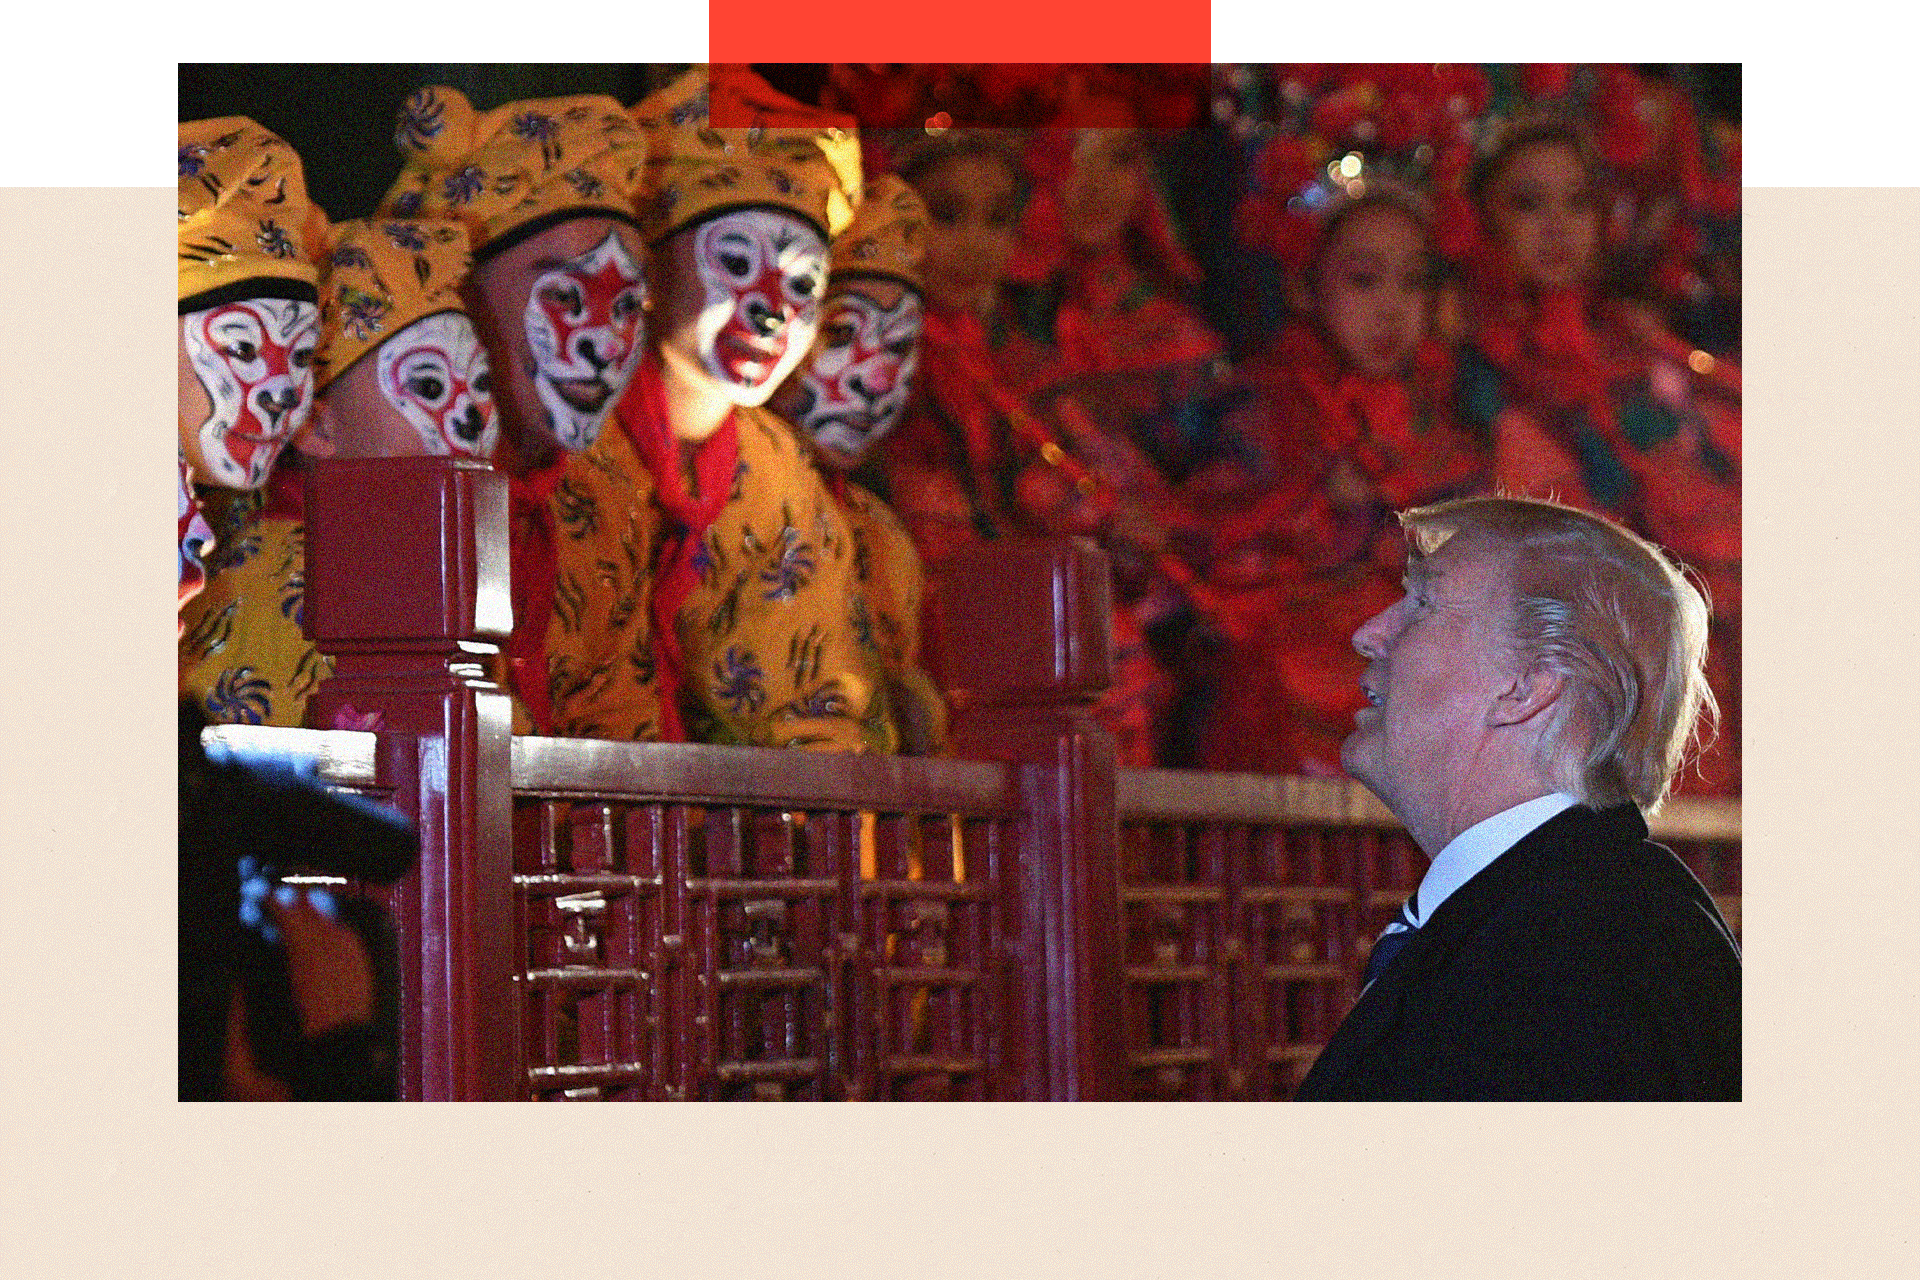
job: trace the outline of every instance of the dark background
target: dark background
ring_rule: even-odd
[[[369,216],[399,172],[399,156],[392,142],[395,112],[411,91],[430,84],[457,88],[482,111],[514,100],[599,92],[629,105],[685,68],[685,64],[182,64],[179,69],[179,121],[245,115],[283,137],[301,157],[310,195],[334,221]]]
[[[598,92],[630,105],[681,73],[688,64],[330,64],[269,63],[261,64],[182,64],[179,69],[179,121],[243,114],[284,137],[302,158],[310,195],[333,221],[369,216],[398,173],[400,160],[391,140],[396,110],[412,90],[437,83],[459,89],[481,111],[523,99]],[[1261,346],[1285,310],[1277,274],[1249,256],[1232,234],[1232,214],[1246,184],[1247,151],[1221,127],[1202,127],[1164,133],[1155,149],[1171,211],[1203,273],[1190,298],[1241,358]],[[1685,84],[1701,114],[1739,122],[1741,100],[1740,64],[1658,64],[1641,69]],[[1738,344],[1736,296],[1673,318],[1676,327],[1710,350],[1725,351]],[[817,102],[827,79],[827,64],[755,64],[755,70],[778,89],[804,102]],[[1195,103],[1197,118],[1207,119],[1207,103]]]
[[[686,64],[323,64],[271,63],[263,64],[182,64],[179,69],[179,121],[245,114],[285,138],[304,159],[310,193],[332,219],[368,216],[399,170],[391,138],[395,111],[410,91],[440,83],[460,90],[481,110],[519,99],[601,92],[629,105],[682,71]],[[1689,66],[1701,107],[1735,121],[1740,117],[1740,65]],[[777,88],[805,101],[815,102],[827,76],[824,64],[765,64],[755,68]],[[1198,146],[1201,155],[1183,159],[1204,172],[1226,159],[1231,147],[1221,138]],[[1168,173],[1170,193],[1211,190],[1205,183],[1178,180],[1202,175],[1187,172]],[[1176,172],[1187,167],[1171,156]]]

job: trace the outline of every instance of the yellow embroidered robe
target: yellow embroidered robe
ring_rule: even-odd
[[[546,656],[554,735],[621,740],[657,740],[660,736],[660,694],[651,635],[650,603],[651,567],[662,526],[650,476],[620,424],[611,421],[591,449],[572,455],[550,501],[557,549],[553,611],[546,630]]]
[[[675,612],[675,628],[685,656],[679,690],[688,737],[698,742],[889,753],[897,747],[871,624],[862,621],[868,605],[855,577],[855,549],[848,519],[829,493],[792,427],[768,409],[736,408],[739,460],[729,498],[708,528],[696,554],[697,583]]]
[[[332,661],[318,652],[303,630],[305,525],[299,519],[265,512],[266,493],[209,487],[197,490],[215,539],[204,590],[180,608],[179,675],[181,695],[191,697],[214,723],[261,724],[298,727],[303,724],[307,700],[332,671]]]
[[[891,718],[896,728],[901,754],[944,755],[948,749],[946,703],[922,662],[921,619],[925,596],[925,579],[920,557],[900,519],[881,499],[859,485],[847,483],[839,497],[853,537],[855,578],[864,598],[864,610],[856,610],[856,626],[864,618],[884,674]]]

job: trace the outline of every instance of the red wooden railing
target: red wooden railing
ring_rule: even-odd
[[[1426,859],[1384,805],[1364,789],[1348,781],[1125,769],[1119,773],[1122,899],[1127,914],[1125,991],[1131,1098],[1287,1099],[1354,999],[1369,945],[1425,873]],[[1739,811],[1735,802],[1674,800],[1651,824],[1713,891],[1723,913],[1738,930]]]
[[[1005,985],[1021,960],[1018,926],[999,917],[1014,825],[1002,768],[972,762],[829,756],[759,749],[519,738],[513,748],[517,916],[525,943],[522,999],[528,1092],[541,1097],[744,1099],[1032,1096],[1015,1073],[1025,1056],[1008,1042],[1007,1012],[1020,1001]]]
[[[484,467],[435,458],[319,464],[308,490],[308,629],[338,667],[314,703],[322,724],[340,709],[382,717],[377,733],[222,727],[209,734],[311,762],[329,783],[386,798],[419,820],[421,868],[385,896],[402,934],[402,1095],[409,1098],[678,1099],[968,1098],[972,1099],[1287,1098],[1350,1002],[1368,941],[1419,878],[1425,860],[1374,798],[1348,782],[1115,768],[1111,741],[1086,710],[1111,677],[1105,562],[1084,542],[1006,542],[949,566],[936,593],[935,642],[953,673],[957,759],[933,760],[510,736],[505,700],[483,671],[507,624],[503,479]],[[1675,801],[1656,824],[1738,922],[1738,805]]]

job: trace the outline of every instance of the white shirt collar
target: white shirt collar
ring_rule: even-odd
[[[1417,916],[1409,905],[1408,915],[1414,915],[1415,926],[1424,925],[1441,903],[1463,884],[1538,827],[1580,801],[1567,793],[1555,792],[1518,804],[1480,821],[1454,837],[1432,861],[1416,892]]]

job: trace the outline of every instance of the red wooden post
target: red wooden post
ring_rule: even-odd
[[[342,714],[379,719],[340,727],[373,727],[417,743],[417,787],[401,799],[420,824],[421,866],[394,892],[393,905],[401,940],[402,1096],[411,1099],[491,1099],[523,1096],[518,1020],[515,1014],[509,702],[482,667],[510,630],[506,477],[477,463],[425,457],[314,462],[306,489],[307,556],[305,622],[308,633],[337,666],[309,704],[309,724],[330,729]]]
[[[1017,765],[1022,804],[1016,869],[1003,889],[1019,897],[1000,906],[1009,946],[1008,992],[1019,1023],[1009,1059],[1023,1062],[1026,1097],[1059,1100],[1107,1100],[1124,1098],[1126,1073],[1122,1025],[1123,972],[1114,742],[1088,709],[1112,680],[1111,581],[1108,560],[1095,546],[1082,540],[1002,539],[970,549],[941,565],[932,595],[932,641],[954,702],[953,731],[958,754]]]

